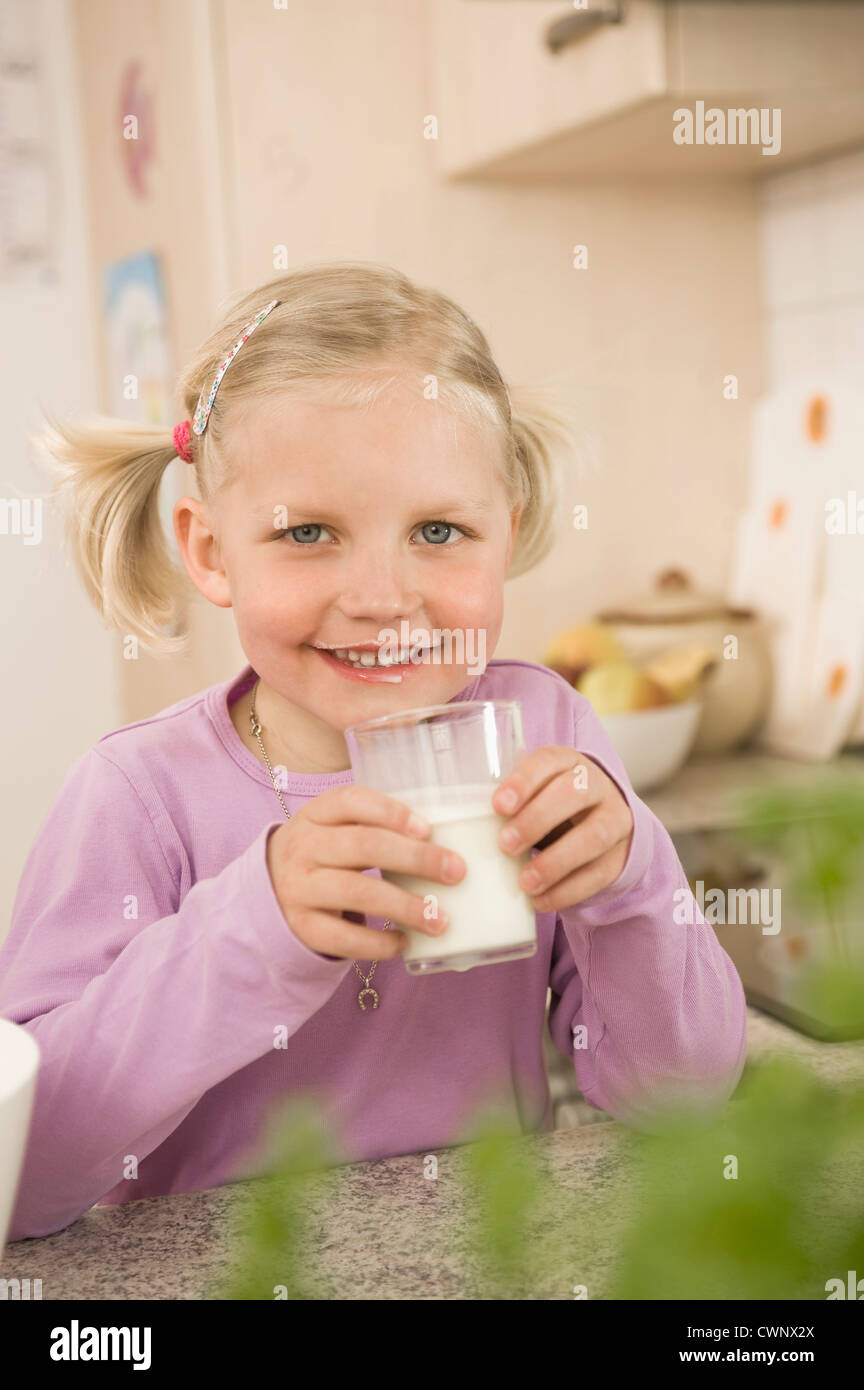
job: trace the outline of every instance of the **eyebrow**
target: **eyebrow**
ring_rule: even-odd
[[[447,513],[467,509],[487,514],[493,510],[493,503],[487,499],[463,496],[457,500],[447,500],[435,504],[435,512],[429,507],[415,509],[419,512],[423,511],[430,517],[434,515],[444,517]],[[289,511],[325,516],[328,511],[327,504],[321,507],[307,505],[304,501],[300,500],[253,508],[251,514],[255,520],[272,519],[276,507],[282,505]],[[336,513],[330,511],[330,516],[335,517]]]

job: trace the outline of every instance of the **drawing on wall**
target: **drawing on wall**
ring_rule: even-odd
[[[161,426],[172,424],[174,374],[167,323],[167,308],[160,259],[155,252],[142,252],[107,265],[103,270],[104,310],[109,412],[116,417]],[[180,495],[179,488],[189,486],[179,464],[177,470],[167,469],[160,492],[160,512],[171,550],[178,555],[171,516],[174,501]]]
[[[41,55],[46,50],[41,38],[43,10],[38,0],[0,0],[0,278],[4,283],[57,280],[59,274],[57,241],[52,229],[58,227],[59,219],[55,203],[59,181],[52,169],[57,142],[49,137],[53,125]]]
[[[137,197],[145,199],[148,195],[145,176],[155,156],[153,109],[152,97],[141,85],[141,65],[136,59],[127,64],[121,77],[118,96],[120,137],[121,141],[121,162],[129,185]]]
[[[166,305],[160,261],[156,253],[142,252],[105,266],[103,275],[109,402],[110,412],[119,417],[158,425],[167,424],[171,403],[172,379]]]

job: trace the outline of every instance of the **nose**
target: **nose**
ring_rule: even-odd
[[[350,573],[346,573],[337,605],[346,618],[364,620],[390,626],[399,618],[411,619],[421,607],[423,597],[410,589],[406,579],[405,568],[398,557],[383,554],[380,547],[374,550],[365,549],[352,558]]]

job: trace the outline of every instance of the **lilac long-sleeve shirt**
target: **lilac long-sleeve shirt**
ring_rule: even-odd
[[[11,931],[0,952],[0,1015],[25,1026],[42,1049],[32,1121],[9,1240],[61,1230],[93,1206],[205,1188],[260,1173],[260,1143],[270,1108],[296,1095],[318,1106],[340,1162],[433,1150],[462,1141],[477,1106],[503,1104],[515,1133],[553,1127],[542,1040],[547,988],[551,988],[549,1027],[555,1046],[573,1063],[579,1088],[591,1104],[630,1124],[650,1126],[653,1101],[664,1089],[698,1104],[721,1104],[732,1094],[743,1068],[746,1046],[744,993],[737,972],[693,901],[691,925],[672,918],[687,880],[667,831],[636,794],[590,703],[551,670],[523,661],[495,660],[454,699],[513,698],[521,700],[527,749],[560,744],[588,754],[616,781],[633,813],[634,831],[627,861],[616,883],[570,909],[537,913],[538,949],[534,958],[424,977],[410,976],[399,957],[377,963],[378,1010],[360,1011],[353,965],[315,952],[295,937],[278,904],[266,864],[266,840],[285,818],[266,768],[244,747],[228,709],[257,677],[252,668],[143,720],[107,734],[72,765],[30,851],[16,898]],[[283,794],[292,813],[310,798],[354,780],[352,770],[326,774],[288,774]]]

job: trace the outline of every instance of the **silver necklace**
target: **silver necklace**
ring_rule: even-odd
[[[255,694],[260,677],[253,688],[250,710],[250,731],[256,738],[275,790],[287,819],[291,817],[283,798],[261,738],[261,726],[257,718],[255,708]],[[366,1011],[365,995],[371,996],[373,1010],[379,1007],[379,993],[370,985],[378,962],[373,960],[368,975],[364,975],[356,961],[351,961],[365,987],[358,993],[358,1003],[362,1011]],[[384,930],[389,929],[393,923],[389,920],[385,923]]]

